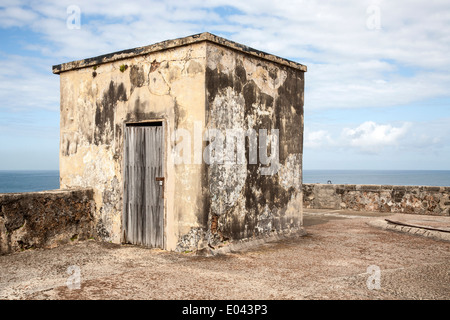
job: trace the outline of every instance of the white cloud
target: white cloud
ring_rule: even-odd
[[[402,145],[405,149],[412,150],[420,150],[420,152],[439,152],[439,150],[450,149],[450,145],[448,141],[450,134],[450,118],[445,116],[431,121],[422,121],[413,123],[411,129],[408,134],[408,139],[403,139]]]
[[[309,63],[306,84],[305,104],[307,108],[317,109],[336,108],[351,108],[384,107],[404,105],[439,96],[449,96],[450,74],[444,70],[434,71],[419,71],[411,76],[402,76],[398,67],[392,64],[378,61],[370,62],[335,65],[326,64],[318,65]]]
[[[344,128],[342,131],[342,137],[343,143],[360,149],[367,152],[377,152],[382,148],[388,146],[394,146],[399,145],[400,139],[403,138],[410,128],[412,123],[405,123],[400,127],[395,127],[390,124],[378,124],[371,121],[366,121],[356,128]]]
[[[42,58],[24,57],[13,55],[4,55],[0,57],[0,63],[3,67],[0,70],[0,99],[2,102],[0,105],[0,111],[7,110],[15,112],[33,109],[44,109],[56,111],[59,110],[59,78],[51,73],[51,63],[47,60]]]
[[[66,27],[67,7],[74,4],[72,0],[43,0],[37,2],[9,1],[0,6],[0,26],[6,27],[13,26],[28,28],[42,36],[47,41],[30,44],[25,48],[36,50],[50,59],[55,64],[85,58],[205,31],[223,32],[231,39],[253,47],[307,64],[305,104],[306,109],[332,109],[394,106],[407,104],[439,96],[449,97],[450,75],[447,71],[450,67],[450,29],[448,22],[450,15],[450,4],[447,0],[428,3],[421,1],[348,0],[343,2],[327,2],[308,0],[299,1],[289,0],[254,0],[230,2],[224,0],[202,1],[198,0],[172,1],[136,1],[100,0],[94,1],[80,0],[75,3],[81,10],[81,30],[71,30]],[[381,30],[372,30],[367,27],[368,9],[372,5],[378,5],[381,13]],[[220,17],[214,10],[224,6],[237,8],[232,15]]]
[[[0,8],[0,27],[22,27],[30,24],[38,18],[38,16],[34,11],[24,9],[18,6],[14,6],[12,7],[8,7]]]
[[[310,131],[306,129],[305,132],[304,143],[304,147],[307,148],[319,148],[323,146],[328,146],[332,145],[332,140],[329,133],[325,130]]]
[[[427,128],[428,124],[414,124],[410,122],[405,122],[396,125],[388,123],[386,124],[379,124],[373,121],[367,121],[358,125],[342,128],[339,124],[327,129],[317,128],[319,129],[312,131],[306,126],[305,131],[304,146],[306,150],[317,149],[341,151],[348,152],[349,154],[360,153],[368,153],[375,154],[392,147],[396,149],[407,148],[412,149],[423,148],[425,143],[430,146],[441,141],[440,135],[430,136],[426,134],[426,128],[418,131],[410,129],[418,127]],[[414,141],[407,137],[412,136]]]
[[[369,30],[365,24],[369,16],[367,9],[374,1],[349,0],[343,2],[295,1],[252,0],[231,2],[222,0],[208,1],[189,0],[181,1],[134,1],[102,0],[93,1],[81,0],[76,3],[80,8],[82,15],[82,27],[89,27],[86,21],[103,23],[105,32],[97,34],[97,41],[102,42],[107,33],[121,35],[129,34],[138,35],[131,22],[141,22],[147,29],[148,40],[159,37],[151,33],[155,32],[162,35],[170,30],[178,36],[183,36],[194,30],[213,28],[220,31],[223,27],[225,33],[230,27],[234,29],[233,38],[243,43],[285,56],[297,59],[301,62],[305,59],[329,64],[356,63],[363,61],[378,60],[382,57],[415,66],[423,67],[448,65],[449,37],[448,18],[450,14],[450,4],[446,1],[435,1],[431,4],[420,1],[375,1],[381,10],[381,30]],[[66,8],[75,3],[71,0],[57,1],[46,0],[33,3],[22,7],[23,17],[40,15],[35,24],[36,30],[46,34],[58,43],[58,34],[49,29],[39,29],[39,24],[46,19],[57,19],[64,23],[67,17]],[[212,10],[221,6],[230,6],[239,9],[241,13],[226,17],[220,17]],[[108,25],[119,23],[124,29],[118,34],[115,30],[107,31]],[[220,24],[219,28],[204,21]],[[77,47],[78,40],[74,39],[72,46]],[[19,21],[30,21],[25,18]]]
[[[346,125],[329,121],[329,126],[315,125],[311,131],[307,124],[304,143],[306,152],[328,150],[352,157],[367,153],[387,154],[396,149],[422,155],[424,149],[432,155],[449,149],[448,138],[450,134],[448,112],[441,120],[418,122],[404,122],[399,114],[396,119],[387,119],[381,123],[369,121],[371,112],[383,112],[381,108],[373,111],[367,109],[413,104],[427,99],[433,108],[433,98],[450,98],[450,24],[450,1],[397,0],[347,0],[338,2],[309,0],[254,0],[240,1],[210,0],[127,1],[111,0],[43,0],[37,1],[3,0],[0,4],[0,26],[5,32],[21,30],[33,32],[34,41],[22,44],[28,56],[22,56],[3,47],[0,51],[4,53],[0,58],[0,112],[5,110],[14,111],[38,108],[57,111],[59,103],[58,76],[51,74],[51,65],[89,57],[207,31],[222,35],[230,39],[307,65],[305,101],[305,109],[327,116],[323,110],[367,108],[363,116],[350,116]],[[71,5],[78,5],[81,11],[81,30],[71,30],[66,27],[67,9]],[[369,13],[366,11],[373,4],[380,8],[381,30],[367,28]],[[30,52],[41,53],[40,57],[30,57]],[[230,12],[221,17],[218,12]]]

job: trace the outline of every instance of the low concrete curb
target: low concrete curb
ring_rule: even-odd
[[[387,221],[383,219],[379,219],[377,220],[373,220],[366,223],[370,226],[380,228],[385,230],[389,230],[398,232],[405,233],[432,238],[438,240],[450,241],[450,233],[441,231],[425,229],[426,228],[415,227],[392,223]]]
[[[302,228],[297,230],[281,233],[275,233],[271,235],[256,239],[242,240],[236,242],[232,242],[225,246],[216,248],[204,248],[195,252],[196,255],[207,256],[213,256],[236,252],[244,251],[250,249],[254,248],[268,242],[278,241],[292,238],[304,236],[308,233]]]

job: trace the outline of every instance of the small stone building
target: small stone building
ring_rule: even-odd
[[[60,75],[60,180],[61,188],[88,187],[94,189],[95,211],[94,218],[95,234],[98,239],[118,243],[131,243],[179,251],[192,250],[230,240],[261,238],[268,235],[302,230],[302,178],[303,112],[305,66],[207,33],[196,35],[55,66],[52,72]]]

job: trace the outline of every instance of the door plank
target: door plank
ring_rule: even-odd
[[[123,226],[125,241],[146,246],[163,248],[164,244],[164,215],[162,193],[162,188],[156,178],[163,175],[162,160],[162,126],[142,126],[136,127],[130,126],[125,129],[124,166],[124,201]]]

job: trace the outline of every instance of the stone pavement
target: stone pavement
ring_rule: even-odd
[[[407,233],[420,236],[423,236],[439,240],[450,241],[450,216],[438,216],[394,213],[364,212],[343,210],[323,209],[304,209],[305,226],[309,224],[313,224],[318,221],[326,221],[330,219],[349,218],[359,218],[364,217],[377,218],[366,221],[368,225],[386,230]]]
[[[430,227],[446,227],[437,218],[416,216],[404,217],[388,214],[325,210],[304,210],[304,223],[306,235],[271,241],[208,257],[200,256],[193,253],[178,253],[140,247],[88,241],[79,241],[53,249],[27,250],[23,252],[0,257],[0,299],[55,299],[59,300],[102,299],[225,300],[275,300],[382,299],[432,299],[450,299],[450,242],[411,232],[404,228],[398,228],[397,232],[372,224],[376,221],[392,221],[418,224],[421,219]],[[79,286],[73,286],[78,274]]]

